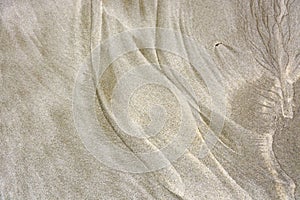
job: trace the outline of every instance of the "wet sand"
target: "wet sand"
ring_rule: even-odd
[[[0,127],[0,199],[182,199],[186,200],[211,199],[274,199],[287,200],[300,199],[300,156],[299,121],[300,69],[299,65],[300,1],[215,1],[201,0],[173,1],[169,0],[155,1],[122,1],[118,0],[90,1],[5,1],[0,2],[1,18],[1,50],[0,95],[1,102]],[[96,106],[87,108],[96,113],[97,120],[104,130],[107,138],[120,148],[135,154],[139,152],[158,151],[171,142],[182,123],[188,121],[189,130],[195,130],[193,141],[180,157],[164,168],[143,173],[132,173],[112,168],[100,159],[102,152],[91,151],[103,138],[85,143],[81,134],[88,135],[91,122],[85,121],[87,132],[79,134],[74,113],[74,93],[83,64],[90,66],[92,52],[105,41],[122,32],[151,27],[170,29],[194,40],[207,54],[199,54],[199,58],[215,65],[207,67],[221,72],[220,82],[225,92],[224,96],[226,114],[218,113],[213,102],[211,91],[205,80],[205,74],[199,74],[192,62],[170,52],[157,49],[138,49],[114,60],[96,83],[101,85],[101,93],[90,99]],[[126,135],[111,116],[111,107],[107,106],[114,98],[114,90],[126,73],[138,66],[151,64],[155,72],[170,84],[170,88],[155,84],[144,85],[134,90],[127,107],[130,119],[144,129],[154,120],[154,125],[163,122],[163,127],[155,137],[141,139]],[[204,154],[200,153],[208,133],[213,132],[210,127],[211,117],[214,112],[224,120],[224,125],[216,143]],[[125,46],[132,44],[138,46],[153,38],[135,38],[131,42],[123,41]],[[189,120],[179,117],[184,111],[189,116],[200,116],[200,125],[196,123],[197,119]],[[158,104],[165,110],[151,113],[151,106]],[[181,109],[181,97],[187,101],[190,108]],[[178,40],[169,45],[182,44],[189,51],[187,43]],[[177,141],[173,152],[177,153],[182,141]],[[154,37],[157,46],[164,41]],[[180,99],[172,91],[181,91]],[[103,60],[113,55],[111,50]],[[142,70],[139,75],[147,77]],[[78,119],[86,119],[79,115]]]

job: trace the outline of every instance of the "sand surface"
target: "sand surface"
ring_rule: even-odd
[[[196,200],[234,199],[273,200],[300,200],[300,65],[300,0],[245,1],[239,0],[102,0],[11,1],[1,0],[0,5],[0,36],[0,84],[0,200],[15,199],[101,199],[105,200],[124,199],[155,199],[168,200],[173,199]],[[138,153],[151,151],[155,153],[144,156]],[[165,151],[161,150],[169,144],[171,148]],[[101,76],[93,76],[102,70]],[[120,150],[114,153],[112,146]],[[126,129],[127,120],[131,121]],[[126,53],[126,49],[134,50]]]

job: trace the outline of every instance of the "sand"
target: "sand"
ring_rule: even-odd
[[[0,199],[102,199],[106,200],[123,199],[158,199],[211,200],[218,199],[291,200],[300,199],[300,141],[298,137],[300,130],[300,68],[299,64],[300,28],[300,1],[268,1],[166,0],[152,1],[146,0],[36,1],[13,1],[4,0],[0,3],[1,19],[1,37],[0,50],[1,54],[0,91],[1,106],[0,123]],[[163,150],[167,145],[170,149]]]

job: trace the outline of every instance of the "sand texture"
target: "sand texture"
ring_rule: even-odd
[[[0,200],[63,199],[144,200],[169,200],[173,199],[192,200],[300,200],[300,95],[300,0],[102,0],[54,0],[0,0],[0,131]]]

